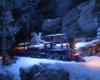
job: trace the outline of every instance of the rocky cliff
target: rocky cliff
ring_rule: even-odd
[[[61,18],[58,18],[54,19],[47,19],[43,22],[42,27],[44,34],[55,34],[59,32],[60,32],[61,28]]]
[[[91,0],[86,2],[85,2],[81,4],[69,11],[70,12],[66,14],[62,19],[62,29],[63,31],[66,35],[66,37],[80,37],[84,36],[87,37],[91,37],[96,36],[97,28],[95,24],[95,22],[94,9],[97,4],[96,5],[95,0]]]

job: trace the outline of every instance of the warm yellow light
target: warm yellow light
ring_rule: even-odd
[[[75,44],[75,48],[79,47],[77,46],[79,45]]]
[[[20,43],[17,45],[24,45],[24,43]]]
[[[27,51],[27,46],[25,48]]]
[[[23,47],[16,47],[16,49],[20,49],[20,50],[25,48]]]

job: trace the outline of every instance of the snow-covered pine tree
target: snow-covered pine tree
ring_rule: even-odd
[[[41,39],[42,35],[41,37],[42,33],[40,31],[39,34],[38,34],[34,32],[32,32],[31,35],[32,37],[31,42],[36,45],[46,42],[43,40],[42,41],[42,37]]]
[[[12,17],[11,12],[6,10],[7,11],[2,12],[2,15],[4,16],[1,17],[3,25],[2,23],[2,35],[3,33],[2,38],[2,64],[4,65],[5,64],[5,60],[6,52],[5,53],[6,47],[6,37],[5,39],[6,35],[6,28],[8,28],[9,32],[13,38],[14,39],[12,32],[12,28],[13,29],[10,24],[11,24],[12,20],[13,22],[14,20]]]

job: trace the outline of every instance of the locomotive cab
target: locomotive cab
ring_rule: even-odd
[[[47,59],[55,59],[56,60],[62,59],[65,58],[66,55],[68,59],[70,58],[70,55],[69,55],[69,49],[68,46],[67,47],[62,44],[52,44],[52,43],[46,43],[46,45],[45,46],[47,47],[45,48],[45,54]],[[64,48],[62,46],[64,46]],[[59,45],[59,46],[56,46]],[[60,46],[61,46],[61,47]],[[65,48],[66,47],[66,48]]]

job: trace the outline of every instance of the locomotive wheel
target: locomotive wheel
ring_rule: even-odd
[[[46,55],[47,59],[52,59],[52,56],[50,52],[46,52],[48,53]]]
[[[28,56],[27,52],[26,54],[25,52],[25,56]]]
[[[35,56],[34,55],[30,55],[30,57],[34,58]]]
[[[31,54],[30,57],[32,56]]]
[[[41,55],[36,55],[36,58],[41,58]]]
[[[59,60],[60,58],[60,54],[59,56],[58,52],[54,52],[53,58],[56,60]]]
[[[32,55],[30,56],[33,58],[36,56]]]

